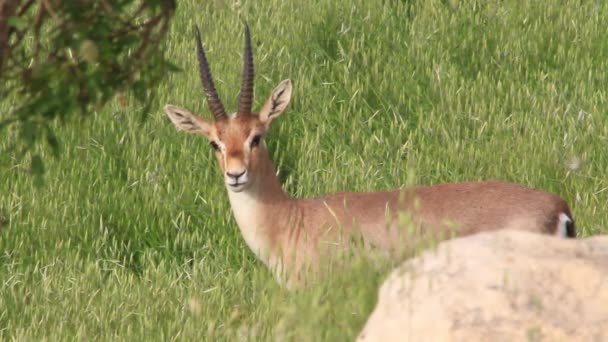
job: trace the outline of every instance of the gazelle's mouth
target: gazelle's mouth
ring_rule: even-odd
[[[231,191],[238,192],[240,192],[244,190],[248,183],[249,182],[235,182],[233,183],[227,183],[228,187]]]

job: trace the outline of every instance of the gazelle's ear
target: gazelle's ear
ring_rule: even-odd
[[[292,89],[292,82],[288,79],[281,82],[273,91],[271,95],[259,112],[259,120],[267,126],[265,127],[269,127],[270,122],[280,115],[285,109],[289,103],[291,97]]]
[[[213,125],[209,122],[194,114],[188,110],[183,108],[168,104],[164,108],[165,112],[173,123],[179,130],[183,130],[190,133],[195,133],[202,134],[207,136],[211,131]]]

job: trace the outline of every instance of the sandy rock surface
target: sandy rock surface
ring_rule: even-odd
[[[380,290],[378,303],[357,341],[608,341],[608,235],[575,240],[518,231],[500,230],[442,242],[435,250],[430,250],[418,257],[407,261],[391,274]]]

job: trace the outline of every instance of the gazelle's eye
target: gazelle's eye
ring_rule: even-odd
[[[252,138],[251,143],[251,148],[259,146],[261,138],[261,135],[256,135]]]
[[[214,141],[212,141],[209,143],[214,150],[215,152],[216,150],[216,152],[220,150],[219,145]]]

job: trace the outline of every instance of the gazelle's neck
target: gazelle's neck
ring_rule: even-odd
[[[265,146],[260,146],[259,157],[256,161],[256,174],[248,188],[241,192],[235,192],[228,189],[228,195],[234,216],[242,234],[247,244],[258,257],[271,268],[275,266],[274,251],[277,247],[278,239],[281,232],[280,222],[289,212],[289,204],[292,200],[289,195],[284,192],[282,188],[274,167],[268,156]]]
[[[241,201],[256,205],[260,204],[267,205],[277,205],[291,199],[289,195],[284,192],[281,185],[274,166],[268,155],[268,152],[265,146],[259,146],[259,155],[256,161],[256,173],[247,189],[241,192],[234,192],[227,188],[229,197],[233,210],[235,210],[235,203],[238,207]]]

